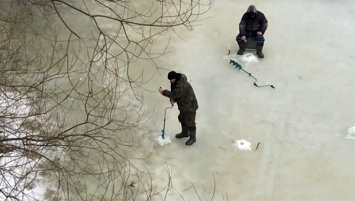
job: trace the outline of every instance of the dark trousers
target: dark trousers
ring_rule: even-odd
[[[180,111],[180,114],[178,115],[178,119],[180,123],[184,126],[188,127],[189,132],[190,131],[192,131],[196,130],[196,125],[195,121],[196,115],[196,111]]]
[[[249,38],[254,38],[255,42],[256,42],[257,46],[263,46],[264,44],[265,39],[263,35],[257,35],[257,32],[248,31],[246,32],[246,36],[247,40]],[[236,40],[238,44],[242,44],[246,42],[242,40],[241,41],[241,36],[239,33],[236,38]]]

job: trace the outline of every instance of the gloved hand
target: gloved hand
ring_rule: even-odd
[[[170,99],[171,106],[173,107],[175,102],[173,99]]]

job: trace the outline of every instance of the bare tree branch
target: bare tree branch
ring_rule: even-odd
[[[148,61],[158,69],[160,68],[155,61],[167,53],[171,38],[169,34],[174,32],[176,27],[184,27],[190,31],[213,4],[213,0],[179,1],[170,0],[166,1],[149,0],[142,1],[119,0],[115,1],[99,0],[17,0],[2,2],[0,8],[0,189],[0,200],[128,200],[137,200],[142,194],[150,201],[156,196],[164,195],[164,200],[168,200],[168,193],[172,188],[171,170],[166,166],[169,180],[166,187],[161,190],[153,184],[151,174],[146,170],[135,166],[130,159],[130,152],[140,146],[142,136],[148,132],[143,126],[152,118],[144,109],[143,99],[135,89],[145,89],[144,85],[147,81],[144,71],[137,78],[131,77],[131,71],[140,60]],[[34,192],[42,183],[46,183],[45,193],[39,199]],[[159,41],[165,41],[165,46],[158,48],[154,46]]]

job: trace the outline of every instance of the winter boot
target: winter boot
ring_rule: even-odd
[[[238,55],[242,55],[244,52],[246,47],[246,43],[239,43],[241,44],[237,44],[239,45],[239,49],[237,53]]]
[[[190,146],[196,142],[196,128],[194,131],[190,131],[190,137],[188,141],[186,141],[185,145]]]
[[[257,45],[256,48],[257,52],[256,53],[259,57],[260,58],[264,58],[264,55],[262,51],[263,47],[264,46]]]
[[[175,135],[175,137],[179,139],[185,137],[189,137],[188,128],[186,126],[182,125],[181,124],[182,130],[182,132],[178,134]]]

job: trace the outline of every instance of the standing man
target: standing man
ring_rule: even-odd
[[[172,107],[176,101],[180,113],[178,117],[180,124],[181,122],[182,132],[174,136],[179,139],[186,137],[190,137],[185,144],[189,146],[196,142],[196,125],[195,121],[196,115],[196,111],[198,108],[198,103],[194,91],[192,87],[188,81],[186,75],[179,73],[174,72],[176,71],[172,71],[168,73],[168,78],[171,84],[171,91],[159,87],[159,92],[164,96],[169,97]]]
[[[246,40],[249,36],[254,38],[256,42],[257,47],[256,45],[257,54],[260,58],[264,58],[264,54],[263,54],[262,50],[264,43],[265,40],[263,35],[266,31],[268,26],[268,22],[265,16],[262,12],[258,11],[254,5],[250,5],[247,10],[247,12],[243,15],[241,20],[239,24],[239,33],[236,38],[236,40],[239,46],[239,49],[237,53],[238,55],[242,55],[244,53],[246,46]]]

